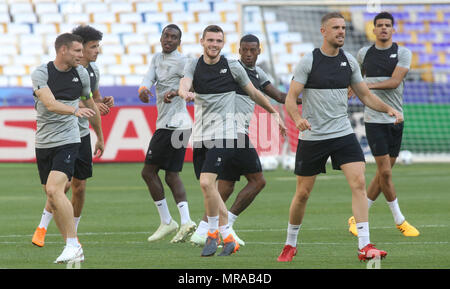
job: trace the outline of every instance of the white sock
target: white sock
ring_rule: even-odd
[[[219,226],[219,216],[211,216],[213,217],[207,216],[208,222],[209,233],[213,233],[218,230]]]
[[[66,245],[72,246],[75,247],[79,247],[80,245],[77,238],[67,238],[66,241]]]
[[[356,226],[358,234],[358,246],[360,250],[370,243],[369,230],[369,223],[367,222],[359,222],[361,223],[356,223]]]
[[[221,235],[223,240],[227,238],[230,235],[231,231],[229,224],[222,226],[219,227],[219,231]]]
[[[75,232],[77,232],[79,221],[80,223],[81,216],[77,217],[74,217],[75,227]]]
[[[236,220],[238,216],[236,215],[235,215],[229,211],[228,212],[228,225],[229,223],[230,227],[233,227],[233,225]]]
[[[398,199],[396,198],[395,200],[391,202],[387,202],[388,205],[391,211],[394,218],[394,220],[397,225],[401,225],[405,220],[405,218],[401,212],[398,203]]]
[[[294,247],[298,246],[297,245],[298,234],[301,227],[301,223],[300,225],[293,225],[289,223],[288,222],[287,236],[286,243],[284,244]]]
[[[39,223],[38,227],[47,229],[48,226],[52,219],[53,215],[44,208],[40,222],[40,225]]]
[[[196,230],[196,233],[201,236],[206,235],[208,231],[209,227],[209,224],[206,222],[202,220],[201,220]]]
[[[369,210],[375,201],[368,198],[367,197],[368,203],[368,208]]]
[[[181,202],[180,201],[177,205],[180,215],[181,221],[181,225],[188,223],[191,219],[189,214],[189,210],[188,203],[185,201]]]
[[[163,199],[159,201],[154,202],[158,210],[160,216],[161,222],[161,223],[168,224],[170,223],[172,218],[169,211],[167,204],[166,199]]]

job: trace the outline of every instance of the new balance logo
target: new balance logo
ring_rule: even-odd
[[[346,67],[347,66],[347,62],[341,62],[340,66],[342,67]]]
[[[79,82],[79,79],[76,77],[75,76],[72,80],[72,82]]]
[[[396,58],[397,56],[397,54],[392,54],[391,53],[390,58]]]
[[[220,74],[224,74],[227,73],[227,69],[221,69],[220,72]]]
[[[94,77],[94,73],[92,71],[90,74],[90,77]]]

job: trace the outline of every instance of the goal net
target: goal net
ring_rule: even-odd
[[[410,49],[413,55],[411,68],[405,80],[405,85],[403,103],[405,123],[401,150],[411,152],[414,161],[432,162],[441,161],[450,161],[450,3],[446,1],[383,1],[379,0],[369,1],[343,1],[246,1],[241,4],[241,34],[255,34],[261,41],[262,51],[257,64],[272,76],[274,83],[287,92],[294,68],[303,55],[322,45],[323,38],[319,30],[321,17],[328,12],[338,11],[345,17],[347,28],[344,49],[355,56],[360,48],[373,43],[374,37],[372,32],[374,15],[382,11],[388,11],[394,16],[396,33],[392,36],[395,42]],[[349,118],[368,161],[373,161],[366,139],[363,118],[363,104],[357,99],[349,101]],[[284,110],[286,123],[289,128],[285,144],[278,158],[279,162],[291,159],[295,152],[298,140],[298,131]],[[278,107],[283,110],[283,106]]]

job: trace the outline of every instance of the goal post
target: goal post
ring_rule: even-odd
[[[262,51],[257,64],[262,66],[282,90],[287,91],[296,65],[303,55],[322,45],[323,39],[319,29],[321,17],[328,12],[338,11],[344,16],[347,25],[344,49],[355,57],[359,49],[373,43],[374,37],[372,32],[374,15],[382,11],[387,11],[393,14],[395,21],[393,39],[397,43],[410,49],[413,54],[411,69],[406,77],[403,102],[405,125],[401,150],[412,152],[413,160],[419,162],[450,162],[450,2],[441,0],[408,0],[371,0],[367,1],[347,0],[327,0],[323,1],[245,1],[240,4],[240,15],[239,32],[243,35],[250,33],[255,35],[260,39]],[[349,118],[368,161],[373,161],[366,139],[363,118],[363,104],[357,99],[349,101]],[[289,130],[283,152],[278,157],[281,162],[285,157],[295,155],[298,133],[295,128]],[[283,106],[279,104],[287,126],[293,126],[292,120],[286,114]]]

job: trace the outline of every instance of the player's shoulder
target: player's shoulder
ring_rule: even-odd
[[[411,50],[408,48],[402,45],[398,45],[397,43],[398,49],[398,53],[401,54],[401,53],[408,54],[412,54]]]
[[[367,52],[373,45],[372,44],[370,45],[364,46],[358,50],[357,55],[365,55]]]
[[[244,67],[241,64],[237,59],[234,59],[225,57],[225,59],[228,63],[228,67],[229,66],[231,70],[240,70],[245,71]]]
[[[79,65],[75,67],[76,71],[81,75],[79,76],[88,75],[89,75],[87,70],[84,66],[80,65]]]
[[[44,63],[40,65],[36,67],[35,67],[31,74],[31,77],[34,78],[42,76],[48,76],[48,63]]]
[[[229,65],[238,65],[242,66],[238,60],[236,59],[225,57],[225,58]]]
[[[343,52],[345,56],[346,56],[349,61],[355,61],[356,63],[356,58],[349,52],[343,49],[341,49]]]
[[[34,68],[33,72],[47,72],[48,70],[48,63],[44,63],[42,64],[41,64]]]
[[[255,69],[257,73],[265,73],[265,72],[260,66],[256,65],[255,64]]]
[[[90,62],[89,64],[93,70],[97,70],[98,72],[99,69],[96,63],[97,62]]]

